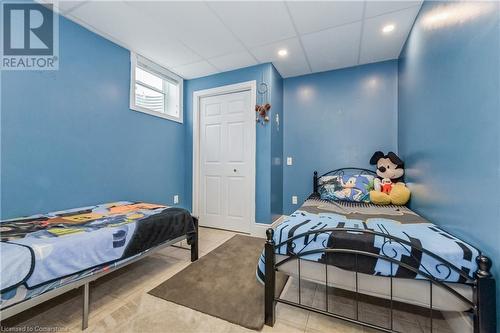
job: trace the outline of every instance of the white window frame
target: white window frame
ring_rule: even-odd
[[[131,67],[130,71],[131,75],[130,80],[130,108],[131,110],[166,119],[180,123],[183,123],[183,78],[153,62],[131,51]],[[179,86],[179,113],[178,117],[172,116],[168,114],[151,110],[137,105],[135,104],[136,98],[135,90],[136,80],[136,75],[135,70],[137,66],[140,68],[160,77],[164,80],[168,81]],[[147,84],[146,87],[150,88]]]

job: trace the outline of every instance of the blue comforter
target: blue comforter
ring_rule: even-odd
[[[152,204],[127,202],[126,201],[99,205],[0,222],[1,237],[0,248],[0,284],[2,303],[15,295],[15,289],[22,285],[25,290],[33,290],[43,285],[68,277],[80,276],[85,272],[140,254],[150,248],[183,235],[188,235],[188,239],[195,231],[193,221],[189,213],[181,209]]]
[[[316,253],[304,256],[302,259],[325,263],[345,269],[374,275],[421,279],[427,274],[441,281],[454,282],[464,282],[468,279],[451,269],[440,260],[418,250],[419,247],[425,249],[447,261],[472,278],[477,268],[475,260],[480,252],[472,246],[446,232],[405,207],[389,206],[384,207],[367,204],[359,204],[330,202],[318,199],[310,199],[297,211],[275,228],[274,237],[275,244],[281,243],[291,237],[310,231],[320,231],[316,234],[303,236],[276,248],[276,254],[287,255],[297,254],[313,250],[330,248],[359,250],[395,259],[419,270],[425,274],[417,273],[386,260],[358,255],[358,267],[355,267],[355,257],[351,254],[329,253]],[[377,231],[383,235],[348,231],[321,232],[322,229],[343,228]],[[257,277],[263,281],[265,271],[264,253],[260,257],[257,270]],[[396,241],[382,235],[394,236],[409,242],[411,244]]]

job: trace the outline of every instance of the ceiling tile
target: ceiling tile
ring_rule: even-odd
[[[292,77],[309,74],[312,73],[306,63],[302,63],[299,65],[292,65],[285,63],[280,62],[280,63],[273,62],[273,64],[283,78],[287,78]]]
[[[58,13],[65,14],[78,7],[85,3],[87,1],[64,1],[60,0],[57,2],[52,1],[54,0],[34,0],[42,5],[47,4],[52,4],[55,12]]]
[[[208,4],[225,24],[247,47],[250,47],[267,44],[272,42],[289,38],[295,36],[295,32],[288,12],[283,2],[263,2],[257,1],[253,2],[245,1],[235,1],[233,2],[209,2]]]
[[[312,68],[313,72],[325,71],[340,68],[353,66],[358,64],[358,57],[361,34],[361,22],[357,22],[346,25],[305,35],[301,37],[305,49]]]
[[[363,10],[364,2],[360,1],[353,1],[349,2],[345,1],[289,1],[287,5],[298,32],[302,34],[322,30],[328,28],[362,20],[363,16]]]
[[[360,63],[368,63],[398,58],[399,54],[406,39],[417,14],[419,10],[420,6],[415,6],[410,8],[389,14],[382,15],[377,17],[365,20],[362,38],[360,57]],[[388,24],[393,24],[396,28],[390,33],[384,34],[381,29]]]
[[[172,70],[179,75],[186,79],[191,79],[210,75],[218,72],[216,68],[206,61],[202,61],[194,63],[177,67]]]
[[[135,42],[137,52],[142,55],[166,67],[170,68],[200,60],[202,59],[197,54],[193,53],[190,49],[185,47],[183,44],[176,40],[164,38],[160,41],[156,40],[151,40],[151,36],[147,39],[140,39]]]
[[[209,59],[210,63],[214,65],[218,70],[223,71],[227,71],[250,66],[257,64],[257,61],[246,51],[241,51],[243,52],[234,53],[214,58]]]
[[[307,62],[298,38],[293,38],[263,46],[252,48],[250,51],[261,63],[272,62],[283,77],[287,77],[306,74],[311,72],[307,64]],[[288,53],[286,57],[280,57],[277,52],[282,49],[286,49]]]
[[[365,18],[368,18],[400,10],[416,6],[420,6],[423,1],[367,1],[366,3]]]
[[[124,46],[138,52],[144,56],[166,67],[172,67],[194,62],[201,60],[201,57],[178,41],[169,37],[165,34],[158,33],[164,30],[162,24],[139,12],[134,8],[122,2],[89,2],[74,10],[67,16],[88,25],[93,29],[106,35],[117,41]]]
[[[59,1],[62,14],[96,32],[188,78],[192,78],[254,65],[258,62],[272,62],[284,77],[300,75],[320,71],[352,66],[358,64],[358,53],[360,64],[397,58],[422,1],[344,1],[324,2],[318,1],[280,2],[228,2],[108,1]],[[381,31],[383,26],[390,23],[397,27],[391,34],[383,35]],[[277,51],[282,48],[288,49],[288,56],[284,58],[278,56]],[[363,5],[366,19],[360,36]],[[43,3],[49,0],[36,0]]]
[[[243,46],[225,26],[204,2],[155,1],[133,1],[127,3],[147,15],[150,19],[154,19],[163,26],[165,33],[172,35],[204,58],[208,58],[226,54],[244,49]]]
[[[89,1],[59,1],[57,4],[58,8],[61,12],[65,14],[68,13]],[[51,0],[49,0],[50,3]]]

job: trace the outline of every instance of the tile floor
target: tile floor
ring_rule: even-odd
[[[254,332],[225,321],[149,295],[147,292],[190,264],[190,251],[183,249],[169,247],[123,269],[110,274],[95,282],[91,288],[91,304],[89,326],[85,332],[173,332],[177,333],[188,332],[212,333]],[[81,291],[76,290],[36,307],[8,320],[5,324],[13,325],[21,329],[25,328],[52,329],[50,331],[81,332]],[[280,304],[277,308],[277,320],[274,327],[264,327],[262,332],[310,333],[327,332],[350,333],[375,332],[376,331],[336,319]],[[232,232],[206,228],[200,228],[200,256],[205,255],[233,236]],[[428,323],[422,318],[404,313],[399,317],[395,316],[395,327],[406,333],[422,333],[429,332]],[[324,299],[325,292],[323,287],[310,283],[302,282],[302,301],[318,307],[326,303]],[[364,319],[376,323],[386,319],[387,314],[373,305],[361,303]],[[336,296],[330,302],[339,314],[351,315],[354,311],[352,300]],[[290,279],[283,293],[283,298],[296,301],[299,286],[294,279]],[[435,326],[434,332],[451,333],[440,320]]]

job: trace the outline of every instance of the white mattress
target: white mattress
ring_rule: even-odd
[[[356,290],[356,273],[339,268],[334,266],[328,265],[328,272],[325,272],[325,264],[312,261],[300,260],[300,273],[302,279],[317,283],[324,285],[327,273],[329,286],[355,292]],[[393,289],[392,300],[429,308],[430,306],[431,293],[430,282],[426,280],[409,279],[399,278],[392,278]],[[367,295],[387,299],[391,299],[391,279],[387,277],[370,275],[358,273],[358,292]],[[470,306],[440,286],[433,284],[432,289],[432,308],[441,311],[466,311],[470,309]],[[455,283],[445,283],[470,301],[473,296],[473,291],[471,286],[465,284]],[[296,260],[292,260],[280,266],[278,270],[293,277],[298,278],[298,264]],[[288,257],[283,255],[276,255],[276,264]]]

